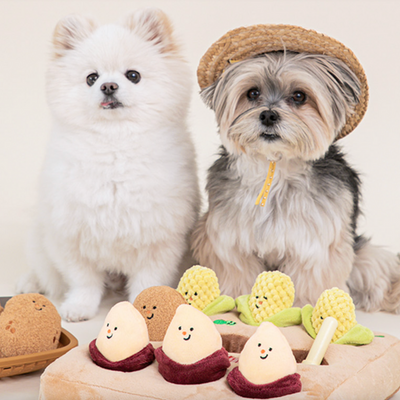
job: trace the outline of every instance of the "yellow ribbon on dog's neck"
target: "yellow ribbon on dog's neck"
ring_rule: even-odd
[[[274,161],[270,161],[267,177],[265,181],[262,189],[256,200],[255,205],[259,205],[263,207],[265,206],[271,188],[272,182],[276,167],[276,162]]]

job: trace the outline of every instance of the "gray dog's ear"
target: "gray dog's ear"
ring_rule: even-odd
[[[165,13],[159,9],[155,8],[147,8],[145,9],[137,10],[127,17],[124,24],[126,26],[139,36],[159,47],[161,53],[168,53],[172,52],[174,53],[179,49],[173,37],[173,29],[171,21]]]
[[[334,57],[314,55],[316,56],[310,56],[315,58],[319,66],[320,74],[323,75],[321,79],[326,86],[331,96],[332,104],[332,110],[337,123],[353,112],[354,108],[359,102],[361,91],[361,85],[356,75],[345,63]]]
[[[56,26],[53,35],[53,39],[54,53],[55,57],[62,57],[68,51],[75,48],[77,44],[89,36],[97,28],[97,24],[95,21],[88,17],[72,14],[61,19]]]
[[[206,88],[204,88],[200,93],[200,95],[204,103],[211,109],[215,111],[214,106],[215,102],[214,101],[215,90],[217,85],[218,80]]]
[[[339,133],[345,123],[347,117],[354,112],[354,108],[359,102],[361,91],[361,85],[355,73],[342,61],[334,57],[323,55],[318,55],[306,54],[302,60],[302,64],[308,71],[312,75],[317,78],[326,89],[330,99],[330,106],[334,119],[335,128]]]
[[[353,105],[353,106],[359,103],[361,92],[361,86],[359,81],[357,77],[345,63],[335,58],[330,58],[328,63],[327,70],[328,72],[342,91],[346,101],[350,106]]]

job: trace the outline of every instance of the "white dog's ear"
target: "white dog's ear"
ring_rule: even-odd
[[[177,46],[173,37],[173,30],[171,21],[164,12],[156,8],[145,8],[147,9],[138,10],[128,16],[125,22],[125,26],[126,26],[139,36],[159,47],[161,53],[177,52]]]
[[[54,31],[53,38],[54,51],[56,57],[61,57],[68,51],[75,48],[77,44],[90,35],[97,27],[97,23],[90,18],[78,15],[69,15],[60,20]]]

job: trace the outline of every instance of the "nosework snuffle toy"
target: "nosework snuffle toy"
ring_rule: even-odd
[[[249,292],[257,276],[265,270],[278,270],[290,276],[296,288],[295,305],[315,304],[318,295],[328,288],[336,287],[350,292],[357,307],[368,311],[383,310],[400,313],[400,263],[398,257],[371,244],[369,240],[357,233],[357,222],[359,215],[360,177],[347,162],[337,142],[355,129],[365,114],[368,101],[368,87],[364,70],[352,51],[336,40],[311,30],[289,25],[257,25],[230,31],[211,46],[201,60],[198,70],[198,79],[203,100],[215,112],[222,144],[219,158],[209,170],[207,188],[210,207],[198,222],[194,232],[192,244],[197,261],[215,270],[223,293],[235,297]]]

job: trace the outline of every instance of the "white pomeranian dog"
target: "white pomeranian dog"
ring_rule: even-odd
[[[170,285],[178,278],[179,270],[198,211],[200,202],[194,147],[186,125],[186,118],[192,86],[188,65],[181,56],[173,35],[170,20],[158,9],[145,9],[133,13],[121,24],[98,26],[93,20],[80,16],[68,16],[58,23],[53,36],[53,55],[47,75],[47,95],[54,122],[41,179],[38,216],[28,245],[28,260],[32,270],[19,281],[18,292],[43,292],[54,298],[62,292],[65,296],[59,310],[62,317],[69,322],[91,319],[97,312],[107,281],[114,275],[124,275],[130,302],[145,288],[156,285]]]

